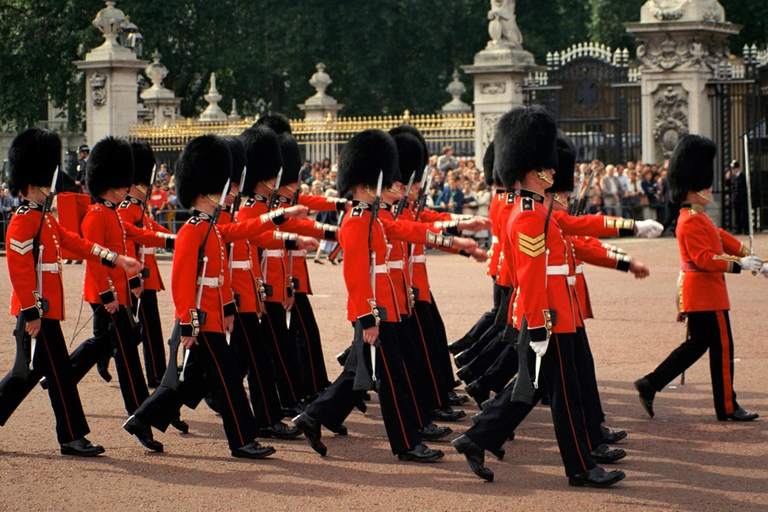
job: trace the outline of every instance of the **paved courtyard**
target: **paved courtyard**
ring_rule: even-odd
[[[476,478],[447,441],[430,444],[446,451],[443,461],[429,465],[400,462],[390,453],[375,396],[367,414],[353,413],[348,420],[349,437],[336,437],[324,430],[329,456],[320,459],[303,440],[270,442],[278,452],[266,461],[245,461],[230,457],[219,419],[204,405],[181,413],[191,426],[191,434],[157,433],[157,438],[165,444],[166,454],[150,453],[120,428],[126,417],[117,383],[106,384],[92,371],[79,387],[92,432],[89,439],[105,446],[107,454],[95,459],[80,460],[59,455],[48,397],[37,388],[0,432],[0,510],[354,510],[631,510],[643,507],[653,510],[764,510],[768,509],[768,279],[746,275],[728,276],[736,351],[736,387],[741,405],[764,416],[751,424],[722,423],[715,420],[706,357],[689,370],[684,387],[678,381],[656,397],[656,419],[645,417],[631,382],[648,372],[684,339],[684,325],[675,323],[676,286],[679,258],[675,239],[614,241],[651,267],[651,277],[642,281],[612,270],[586,269],[596,319],[587,323],[597,367],[598,378],[609,425],[626,429],[630,436],[622,444],[629,456],[616,465],[627,472],[627,478],[610,491],[570,488],[563,473],[548,409],[539,407],[519,429],[515,440],[506,444],[507,456],[503,462],[487,459],[497,478],[491,485]],[[451,339],[459,338],[491,304],[491,287],[484,266],[457,256],[429,256],[430,279]],[[350,342],[352,331],[345,319],[345,295],[340,266],[310,264],[314,306],[322,334],[329,373],[334,378],[341,370],[333,357]],[[65,266],[68,319],[63,323],[66,340],[71,340],[80,303],[84,266]],[[7,315],[0,325],[0,372],[9,371],[14,357],[13,318]],[[159,294],[166,337],[171,329],[172,313],[170,292]],[[0,294],[7,307],[11,289],[3,261]],[[757,254],[768,256],[768,235],[756,238]],[[469,418],[452,426],[458,435],[470,426]],[[166,283],[170,281],[171,262],[160,263]],[[89,325],[77,337],[70,351],[89,335]],[[80,326],[91,316],[86,304]]]

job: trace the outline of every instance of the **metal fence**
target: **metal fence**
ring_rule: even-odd
[[[305,159],[317,163],[328,157],[333,162],[347,141],[355,134],[366,129],[376,129],[387,130],[403,124],[413,125],[425,136],[431,154],[440,154],[444,145],[452,145],[456,156],[474,156],[475,119],[473,114],[460,114],[412,115],[407,110],[402,116],[385,116],[328,118],[321,120],[291,120],[292,132],[303,151]],[[206,134],[227,135],[238,135],[255,123],[254,117],[231,122],[202,122],[190,119],[172,125],[156,126],[139,125],[130,128],[130,139],[151,143],[159,162],[173,165],[186,144],[195,137]]]

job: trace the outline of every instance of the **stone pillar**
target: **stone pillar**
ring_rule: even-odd
[[[309,82],[316,90],[316,94],[307,99],[304,104],[299,104],[298,107],[305,112],[305,118],[309,121],[320,121],[328,119],[336,119],[339,111],[345,106],[332,97],[325,92],[328,87],[334,82],[325,71],[326,67],[322,62],[316,65],[317,72],[312,75]]]
[[[474,76],[475,153],[477,162],[481,163],[486,148],[493,139],[496,125],[501,116],[514,107],[524,105],[523,81],[531,74],[544,69],[536,66],[533,55],[522,47],[522,37],[516,23],[513,0],[491,0],[491,9],[488,14],[490,39],[485,49],[476,54],[473,65],[461,67],[466,73]]]
[[[227,114],[218,106],[218,102],[221,101],[222,97],[219,93],[216,86],[216,79],[215,72],[211,74],[209,89],[208,93],[203,97],[209,104],[200,116],[199,120],[202,122],[222,122],[227,121]]]
[[[178,109],[181,99],[175,97],[172,91],[164,87],[162,82],[168,74],[168,70],[166,66],[159,61],[163,57],[156,49],[152,57],[153,62],[144,69],[145,73],[152,82],[152,86],[141,93],[141,97],[149,112],[147,116],[149,123],[156,126],[171,125],[175,123],[178,113]]]
[[[107,135],[127,137],[129,133],[129,127],[137,124],[138,120],[137,114],[138,110],[137,95],[138,91],[137,72],[147,65],[147,61],[139,60],[133,51],[120,45],[117,40],[118,36],[127,24],[126,15],[115,7],[115,1],[106,1],[107,7],[101,10],[93,21],[93,25],[103,33],[106,42],[88,53],[83,61],[73,62],[79,69],[85,72],[86,80],[86,131],[88,144],[93,145]]]
[[[712,106],[706,84],[713,76],[718,67],[728,62],[730,53],[728,37],[739,32],[739,27],[726,21],[723,7],[715,0],[680,0],[673,2],[650,0],[641,8],[641,22],[626,23],[627,31],[637,37],[637,56],[642,65],[641,91],[643,127],[642,154],[645,162],[662,161],[671,156],[678,139],[689,132],[713,138]]]
[[[452,76],[453,80],[446,88],[446,92],[453,97],[452,101],[443,106],[440,112],[443,114],[466,114],[472,111],[472,107],[462,101],[461,97],[466,91],[466,87],[460,80],[460,74],[458,70],[455,70]]]

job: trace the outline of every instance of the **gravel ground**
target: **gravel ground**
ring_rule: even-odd
[[[157,433],[167,453],[151,454],[120,428],[126,417],[117,383],[106,384],[93,371],[81,382],[80,391],[92,432],[89,439],[105,446],[107,454],[95,459],[76,459],[59,455],[48,398],[40,389],[34,391],[0,432],[0,510],[287,510],[530,510],[534,507],[553,510],[768,510],[768,347],[765,343],[768,280],[748,275],[728,276],[736,352],[736,387],[741,405],[765,416],[749,425],[715,421],[706,358],[689,369],[684,387],[677,381],[656,398],[656,419],[645,417],[631,382],[650,371],[684,339],[684,325],[675,323],[676,280],[679,261],[675,239],[632,240],[617,243],[651,267],[651,277],[641,282],[612,270],[587,268],[595,319],[587,324],[596,361],[599,384],[609,425],[627,429],[630,437],[622,443],[629,456],[616,465],[627,472],[627,479],[608,491],[568,487],[563,471],[548,410],[540,406],[519,429],[515,440],[506,444],[507,458],[502,462],[487,458],[497,480],[489,485],[474,477],[462,457],[446,442],[431,443],[447,452],[443,461],[429,465],[399,462],[390,453],[375,396],[366,416],[354,411],[348,420],[349,437],[339,437],[323,432],[330,454],[320,459],[303,440],[271,442],[278,451],[269,461],[244,461],[230,456],[219,419],[205,406],[181,412],[191,426],[191,434]],[[491,285],[482,265],[458,257],[439,255],[428,258],[432,285],[447,326],[449,339],[459,338],[491,304]],[[344,315],[345,296],[340,267],[310,264],[315,295],[312,300],[323,337],[327,365],[332,378],[340,372],[334,356],[347,345],[352,334]],[[84,266],[65,266],[69,318],[64,323],[65,337],[71,341],[78,310]],[[0,370],[10,370],[14,355],[12,316],[0,324]],[[172,324],[170,292],[159,294],[166,336]],[[757,253],[768,254],[768,236],[756,237]],[[10,297],[9,279],[0,278],[0,297]],[[452,426],[458,435],[470,426],[469,418]],[[161,262],[161,270],[168,283],[171,269],[170,262]],[[72,349],[89,334],[89,326],[75,340]],[[81,326],[91,313],[84,307]]]

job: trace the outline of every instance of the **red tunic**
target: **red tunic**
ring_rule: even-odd
[[[487,275],[494,277],[498,276],[499,264],[499,258],[502,252],[500,240],[500,231],[501,227],[497,222],[499,209],[505,200],[507,193],[503,190],[496,190],[491,199],[489,207],[489,217],[492,223],[492,244],[488,253],[489,257],[487,268]]]
[[[167,235],[138,228],[131,224],[123,223],[116,211],[117,205],[104,199],[99,199],[99,202],[91,206],[82,223],[81,228],[84,238],[97,243],[103,247],[123,255],[128,254],[127,243],[137,243],[153,247],[166,247],[168,239]],[[93,304],[106,304],[118,299],[120,306],[130,306],[129,277],[122,268],[107,268],[89,261],[86,268],[84,287],[84,300]],[[133,281],[138,276],[130,276]]]
[[[33,260],[33,240],[40,229],[42,205],[25,200],[12,217],[6,233],[7,261],[11,283],[13,288],[11,300],[11,315],[18,315],[20,311],[28,321],[41,317],[46,319],[63,320],[65,316],[64,293],[61,270],[62,248],[79,259],[84,259],[93,264],[100,264],[102,248],[63,228],[50,213],[47,213],[40,234],[40,248],[42,255],[42,297],[49,302],[48,312],[39,311],[36,299],[37,291],[37,262]]]
[[[583,262],[606,268],[612,268],[626,272],[629,271],[631,260],[629,256],[613,252],[606,248],[597,238],[573,236],[568,238],[574,250],[576,265],[576,291],[583,318],[594,318],[588,289],[584,274]]]
[[[681,258],[681,270],[678,282],[678,310],[682,313],[705,311],[730,310],[724,273],[737,273],[741,271],[740,258],[748,254],[747,248],[737,239],[722,229],[718,229],[700,206],[687,204],[680,210],[676,231]]]
[[[59,225],[65,229],[77,235],[81,235],[80,225],[91,204],[91,195],[68,192],[63,192],[56,195],[56,213]],[[62,248],[62,259],[79,259],[76,255]]]
[[[210,216],[201,212],[193,211],[194,216],[179,230],[175,246],[175,253],[171,285],[176,317],[180,319],[182,336],[197,336],[200,331],[224,333],[224,317],[234,313],[234,309],[225,244],[253,237],[283,220],[278,211],[241,223],[230,223],[211,227],[204,254],[208,259],[203,276],[198,275],[198,255],[209,226]],[[197,312],[196,301],[198,286],[202,286],[201,305],[199,309],[206,313],[205,323],[201,324]]]
[[[124,224],[131,224],[138,227],[141,222],[143,227],[153,231],[171,235],[171,231],[161,225],[145,214],[142,201],[129,195],[125,201],[123,201],[117,211],[121,218]],[[145,245],[128,244],[127,248],[129,256],[134,257],[143,262],[144,267],[149,270],[149,276],[143,279],[144,288],[148,290],[165,290],[155,254],[155,247],[149,247]]]

